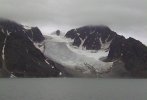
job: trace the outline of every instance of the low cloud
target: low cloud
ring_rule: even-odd
[[[42,30],[42,31],[46,33],[50,33],[52,31],[57,29],[55,28],[65,31],[70,30],[68,29],[73,28],[89,24],[103,24],[107,25],[113,30],[128,37],[131,36],[142,41],[143,43],[147,44],[147,32],[146,34],[147,26],[147,12],[146,14],[147,5],[146,7],[147,1],[145,0],[0,0],[0,17],[7,18],[25,24],[33,26],[39,26]]]

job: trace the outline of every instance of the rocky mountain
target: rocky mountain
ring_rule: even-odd
[[[30,27],[32,28],[25,30],[28,32],[26,32],[29,38],[34,42],[41,42],[45,39],[38,27]]]
[[[92,50],[107,49],[109,47],[110,43],[115,37],[116,36],[117,36],[116,32],[115,32],[111,30],[106,26],[83,26],[85,27],[76,28],[78,29],[73,29],[67,32],[65,36],[65,37],[70,38],[74,40],[73,45],[76,46],[84,48],[87,50]]]
[[[56,32],[51,33],[51,35],[55,35],[60,36],[61,35],[61,31],[59,30],[54,31]]]
[[[126,38],[123,36],[117,34],[116,32],[112,31],[109,27],[100,25],[98,26],[86,26],[71,30],[66,33],[64,37],[59,29],[50,36],[43,36],[41,32],[38,27],[32,27],[24,26],[15,22],[7,20],[1,19],[0,22],[0,77],[57,77],[61,76],[70,77],[126,77],[139,77],[143,78],[147,77],[147,47],[139,41],[133,38]]]
[[[8,77],[12,76],[21,77],[55,77],[59,76],[60,71],[56,67],[54,62],[49,59],[46,58],[40,50],[35,47],[34,43],[36,42],[40,42],[44,40],[44,38],[40,30],[36,27],[34,27],[29,29],[25,29],[24,26],[19,24],[12,21],[1,19],[0,22],[0,76],[3,77]]]
[[[99,52],[99,50],[104,50],[109,52],[107,57],[102,59],[105,62],[114,62],[114,65],[117,65],[117,63],[122,62],[124,66],[125,69],[134,77],[147,77],[147,47],[139,41],[132,38],[131,37],[126,39],[124,36],[119,35],[106,26],[86,26],[82,27],[74,29],[71,30],[66,33],[65,37],[68,38],[72,39],[73,41],[72,45],[82,49],[83,50],[96,50],[96,52]]]
[[[125,38],[121,36],[117,36],[112,42],[110,46],[110,48],[108,56],[107,61],[113,61],[118,59],[124,62],[125,63],[125,67],[130,73],[131,71],[131,75],[135,77],[147,77],[147,47],[139,41],[134,39],[134,38],[129,37],[131,38],[125,39]]]
[[[57,30],[53,32],[49,35],[60,36],[64,36],[66,34],[60,30]]]

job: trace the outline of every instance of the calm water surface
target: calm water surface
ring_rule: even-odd
[[[16,79],[0,79],[0,100],[147,100],[147,80],[145,79],[94,79],[66,78],[25,78],[21,79],[14,78]]]

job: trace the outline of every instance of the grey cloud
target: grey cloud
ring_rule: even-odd
[[[11,19],[16,21],[19,22],[34,26],[38,26],[45,32],[49,32],[57,28],[61,28],[61,30],[67,31],[68,29],[85,25],[90,24],[105,24],[109,26],[115,31],[126,36],[131,36],[142,41],[147,44],[147,32],[146,34],[147,26],[147,12],[146,14],[147,5],[146,7],[147,1],[145,0],[0,0],[0,17]]]

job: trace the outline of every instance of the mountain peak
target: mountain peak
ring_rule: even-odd
[[[86,48],[88,50],[98,50],[104,47],[105,43],[107,45],[109,45],[113,38],[115,38],[115,37],[117,34],[108,27],[103,25],[99,25],[95,26],[84,26],[79,28],[73,29],[67,32],[65,36],[65,37],[70,38],[74,40],[73,44],[74,46]],[[109,48],[108,47],[108,46],[104,48],[105,49]]]

